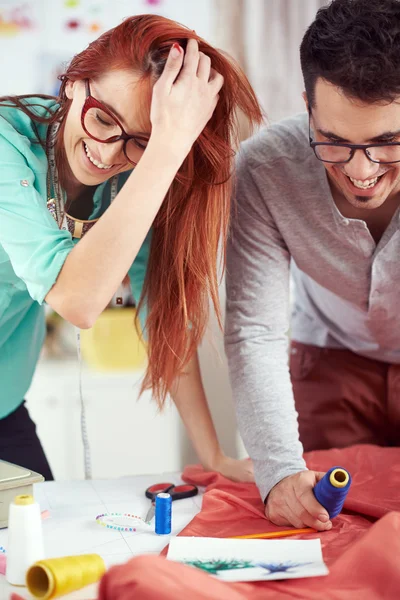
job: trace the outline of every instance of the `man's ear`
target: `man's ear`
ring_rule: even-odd
[[[309,112],[309,105],[307,95],[305,91],[302,94],[303,99],[305,103],[307,112]]]

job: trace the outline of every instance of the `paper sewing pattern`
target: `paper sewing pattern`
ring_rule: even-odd
[[[230,582],[272,580],[320,576],[328,574],[328,570],[323,560],[320,540],[239,540],[235,539],[180,537],[171,540],[168,553],[168,559],[180,562],[201,569],[222,580]]]

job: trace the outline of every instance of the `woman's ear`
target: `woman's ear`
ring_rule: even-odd
[[[65,92],[68,99],[72,100],[74,96],[74,94],[76,82],[71,82],[73,81],[68,80],[65,87]]]

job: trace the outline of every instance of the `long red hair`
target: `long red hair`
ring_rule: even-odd
[[[225,242],[229,223],[233,160],[238,131],[237,114],[240,109],[252,125],[261,123],[262,114],[255,95],[245,75],[233,61],[208,44],[193,31],[171,20],[156,15],[141,15],[129,18],[94,41],[83,51],[74,57],[62,79],[60,94],[62,109],[66,111],[69,103],[65,93],[66,81],[94,79],[111,68],[135,70],[149,91],[153,83],[161,74],[171,46],[176,41],[185,49],[188,39],[197,39],[200,50],[211,58],[212,67],[224,76],[224,82],[214,114],[195,143],[172,185],[153,224],[149,262],[139,308],[146,302],[148,310],[146,326],[149,362],[142,389],[151,388],[161,406],[176,377],[180,374],[191,358],[203,336],[208,322],[210,296],[221,327],[217,273],[219,244],[222,238],[223,255],[222,260],[225,265]],[[146,107],[148,121],[151,92]]]

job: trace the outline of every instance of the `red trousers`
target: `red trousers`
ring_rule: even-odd
[[[391,364],[362,357],[350,351],[317,347],[292,341],[290,355],[290,372],[299,419],[300,438],[306,451],[322,449],[346,447],[355,444],[365,443],[383,446],[400,446],[400,365]]]

